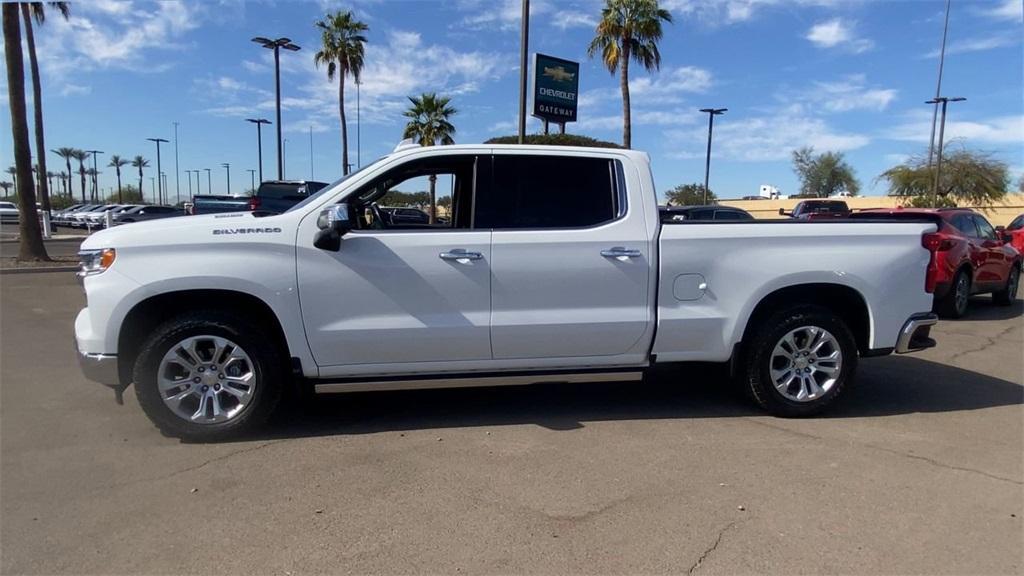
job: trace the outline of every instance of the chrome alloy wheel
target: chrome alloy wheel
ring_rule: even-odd
[[[842,351],[836,338],[825,329],[815,326],[802,326],[789,332],[778,341],[771,355],[770,362],[770,373],[773,385],[788,400],[799,402],[807,402],[819,399],[837,383],[842,367]]]
[[[254,365],[246,352],[234,342],[218,336],[200,335],[187,338],[170,348],[161,361],[157,374],[157,385],[160,396],[166,406],[178,417],[195,424],[215,424],[229,421],[243,412],[253,399],[257,384]]]

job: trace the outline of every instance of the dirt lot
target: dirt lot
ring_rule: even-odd
[[[935,333],[940,346],[919,355],[863,360],[857,384],[843,404],[826,418],[786,421],[763,415],[735,397],[718,370],[697,368],[661,374],[654,382],[366,394],[320,398],[304,409],[292,410],[263,436],[221,445],[188,445],[162,436],[146,421],[129,390],[126,406],[115,406],[111,392],[80,377],[71,343],[73,316],[84,300],[71,273],[48,273],[0,277],[0,548],[2,573],[525,573],[1021,573],[1024,505],[1024,307],[998,308],[979,298],[966,321],[942,322]]]

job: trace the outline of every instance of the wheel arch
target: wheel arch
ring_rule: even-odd
[[[126,386],[132,379],[132,368],[145,340],[157,326],[183,312],[212,307],[241,314],[260,323],[268,328],[268,334],[287,359],[293,357],[282,324],[273,310],[265,301],[249,293],[226,289],[186,289],[160,293],[149,297],[135,304],[128,312],[121,323],[118,335],[118,364],[121,383]]]
[[[837,315],[850,329],[861,354],[867,353],[870,348],[872,326],[870,312],[867,302],[862,293],[856,289],[844,284],[820,282],[791,285],[779,288],[763,296],[754,307],[745,324],[740,343],[747,342],[756,327],[782,306],[797,304],[815,305],[828,309]]]

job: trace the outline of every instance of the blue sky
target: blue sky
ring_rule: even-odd
[[[361,157],[363,164],[390,151],[400,138],[407,95],[433,90],[451,96],[456,107],[457,143],[475,143],[514,131],[517,111],[519,0],[300,2],[123,2],[91,0],[73,3],[70,22],[52,15],[36,33],[42,66],[47,145],[103,150],[102,166],[112,153],[151,158],[146,180],[155,173],[155,149],[148,137],[168,138],[161,157],[174,198],[174,121],[179,123],[180,194],[187,195],[186,169],[212,168],[213,193],[225,192],[224,163],[230,163],[233,192],[240,192],[256,165],[255,127],[243,119],[258,115],[274,120],[272,54],[249,41],[252,36],[289,36],[303,50],[282,54],[283,126],[287,140],[287,177],[310,177],[310,127],[313,132],[312,176],[327,181],[341,175],[337,87],[311,61],[319,37],[312,23],[329,10],[352,8],[370,27],[361,97]],[[934,96],[938,49],[942,27],[943,0],[889,2],[853,0],[662,0],[676,20],[665,28],[660,72],[649,74],[633,67],[633,147],[651,152],[659,191],[703,179],[706,118],[698,108],[727,106],[729,113],[716,119],[711,186],[722,198],[755,194],[759,184],[773,184],[786,193],[797,192],[789,151],[804,145],[845,152],[869,195],[886,192],[874,179],[888,166],[926,150],[932,110],[922,102]],[[1024,29],[1021,0],[953,1],[943,94],[968,97],[968,102],[951,105],[946,140],[994,154],[1009,164],[1016,178],[1024,172]],[[579,121],[567,131],[615,141],[621,138],[621,102],[616,78],[585,54],[602,3],[598,0],[532,0],[531,49],[581,62]],[[264,172],[269,179],[274,172],[273,126],[264,131]],[[355,94],[349,90],[350,152],[356,158]],[[14,163],[10,138],[0,139],[0,166]],[[101,188],[114,186],[113,168],[102,168]],[[9,134],[9,114],[0,117],[0,132]],[[50,153],[49,168],[57,172],[63,164]],[[538,132],[541,124],[531,119],[528,130]]]

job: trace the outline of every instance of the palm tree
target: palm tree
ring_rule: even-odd
[[[9,189],[14,185],[10,182],[4,181],[0,181],[0,188],[2,188],[4,192],[4,197],[6,198],[9,194]]]
[[[15,166],[11,166],[5,170],[6,172],[11,175],[13,180],[13,185],[17,191],[18,176],[17,175],[17,169]]]
[[[78,172],[80,176],[81,189],[82,199],[83,203],[87,202],[86,195],[86,174],[84,166],[84,161],[91,155],[87,152],[80,149],[74,149],[71,157],[78,161],[79,165]]]
[[[662,38],[662,21],[672,23],[672,17],[669,11],[660,8],[657,0],[607,0],[587,54],[592,57],[600,51],[602,61],[612,74],[619,70],[623,105],[623,147],[631,148],[631,130],[629,80],[629,64],[631,59],[639,63],[648,71],[660,68],[660,54],[657,44]]]
[[[33,85],[33,96],[35,143],[38,154],[40,198],[43,210],[49,213],[51,211],[49,183],[42,176],[47,173],[44,149],[45,151],[42,103],[42,96],[39,69],[34,38],[33,18],[38,26],[45,22],[45,12],[43,2],[20,2],[25,30]],[[57,9],[66,20],[69,14],[69,4],[65,2],[50,2],[51,7]]]
[[[432,146],[437,144],[448,145],[455,144],[452,135],[457,131],[449,119],[458,111],[450,105],[450,97],[439,97],[434,93],[424,93],[419,97],[409,97],[411,105],[403,114],[410,119],[403,132],[403,138],[412,138],[422,146]],[[436,175],[431,174],[429,179],[430,185],[430,204],[429,221],[432,225],[436,219]]]
[[[143,168],[148,167],[150,162],[141,155],[137,155],[131,162],[131,166],[138,169],[139,186],[138,189],[140,194],[140,198],[144,198],[143,189]]]
[[[131,162],[115,154],[111,156],[108,166],[115,168],[117,180],[118,203],[122,203],[121,169],[121,167],[128,165]]]
[[[68,190],[69,172],[61,171],[58,176],[63,187],[64,196],[70,199],[69,188]]]
[[[44,245],[35,202],[35,193],[31,175],[31,154],[25,93],[25,78],[18,4],[5,2],[2,6],[2,23],[8,94],[8,107],[10,111],[14,158],[17,177],[16,188],[19,207],[19,260],[50,260]]]
[[[66,167],[67,171],[66,174],[68,175],[73,174],[70,161],[74,156],[75,149],[68,147],[62,147],[51,151],[66,161]],[[65,193],[69,199],[71,198],[70,193],[69,186],[65,185]]]
[[[45,175],[47,181],[47,185],[48,189],[52,189],[53,185],[52,181],[53,179],[56,175],[57,174],[51,171],[47,171]]]
[[[320,50],[314,55],[314,63],[317,67],[326,63],[328,80],[332,81],[337,73],[339,80],[339,110],[342,140],[342,153],[343,175],[349,173],[347,124],[344,103],[345,77],[350,74],[358,84],[364,63],[364,44],[368,41],[362,33],[369,30],[366,24],[355,19],[351,11],[339,12],[328,15],[314,24],[322,30],[322,44]]]
[[[102,201],[102,197],[99,193],[98,184],[98,176],[99,172],[94,168],[86,168],[85,173],[89,179],[90,185],[90,198],[94,201]]]

